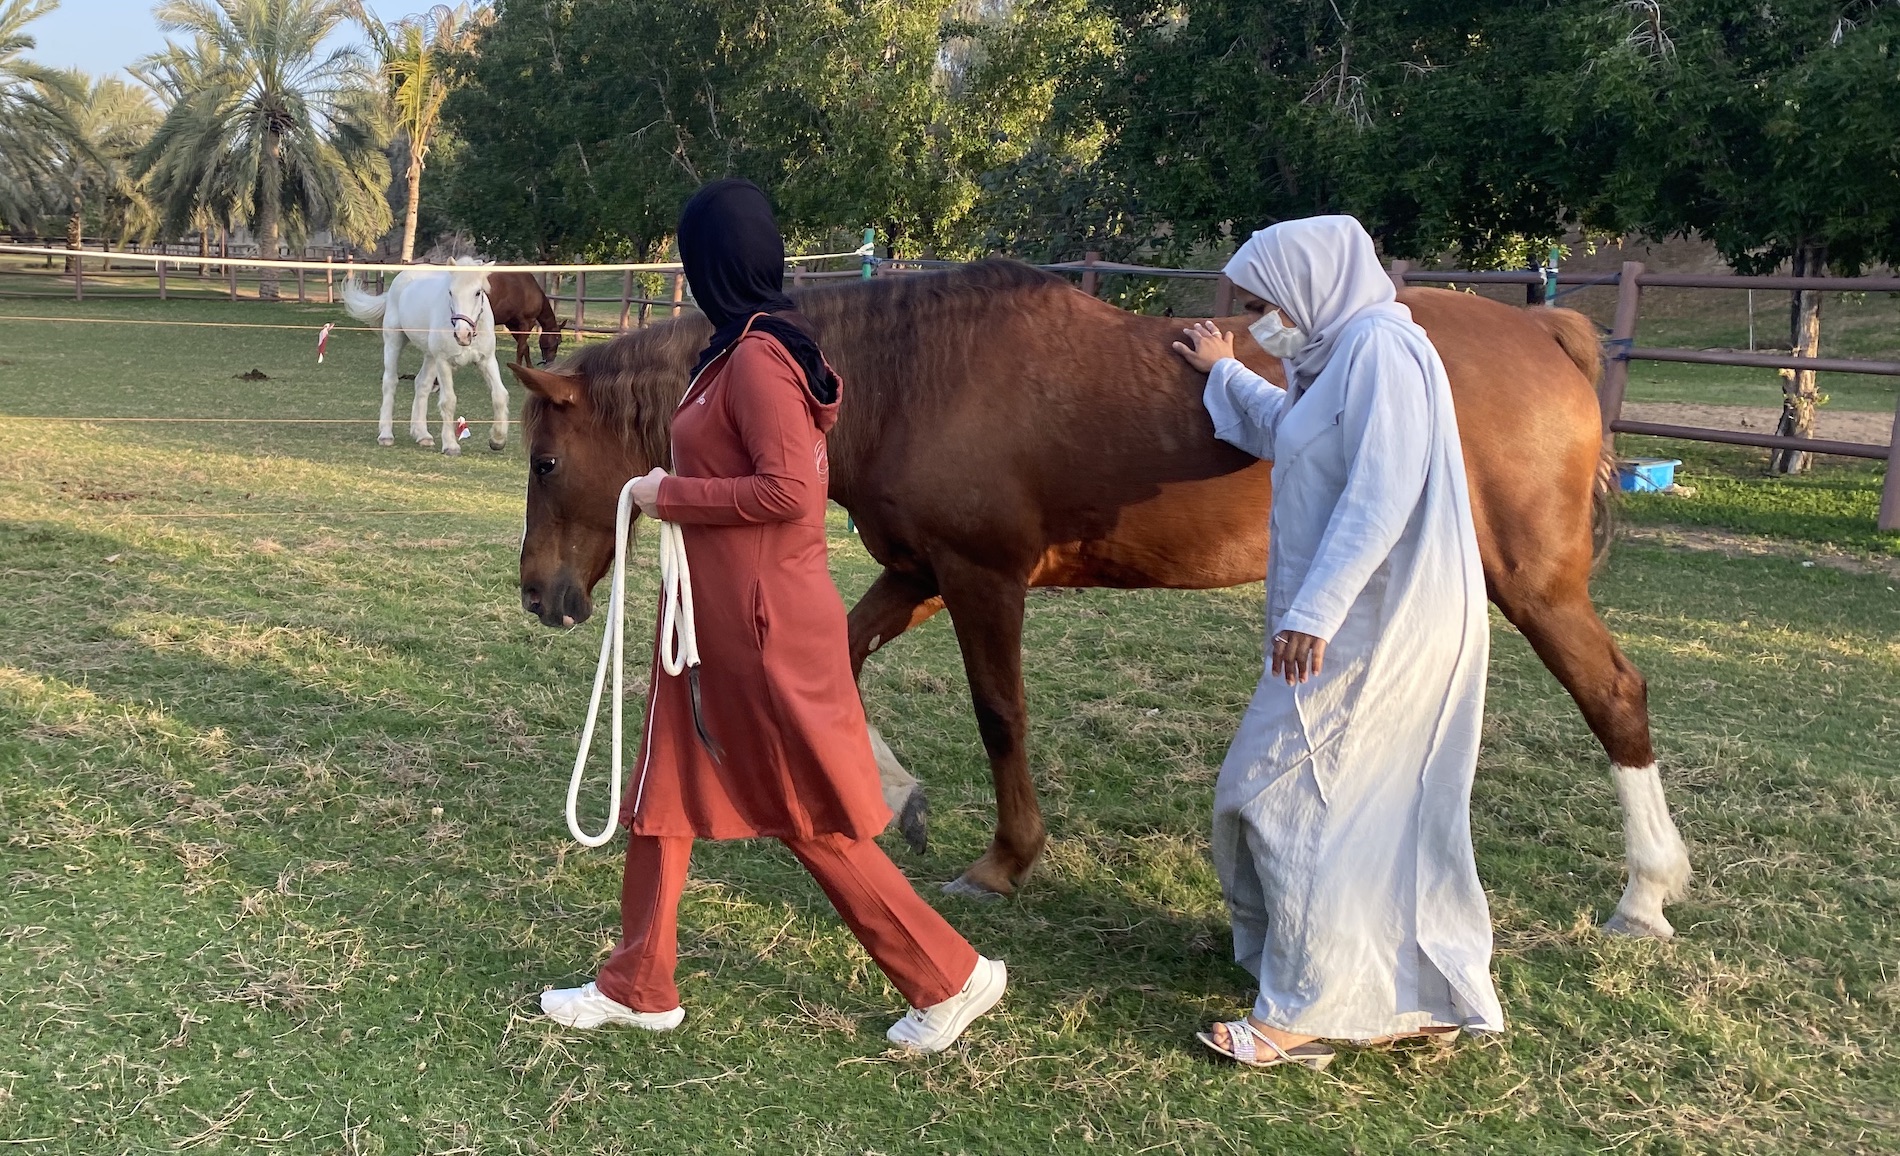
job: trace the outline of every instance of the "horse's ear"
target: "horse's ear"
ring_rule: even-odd
[[[561,374],[516,363],[510,363],[509,368],[513,371],[524,387],[557,407],[565,407],[573,404],[584,396],[585,380],[582,376]]]
[[[566,330],[569,324],[569,319],[565,318],[557,318],[557,322],[555,326],[555,331],[560,332]]]

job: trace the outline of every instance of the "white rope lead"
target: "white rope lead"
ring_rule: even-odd
[[[625,613],[625,576],[633,506],[632,491],[637,479],[632,479],[620,490],[615,519],[615,544],[606,621],[594,685],[567,794],[566,819],[570,835],[584,847],[599,847],[611,840],[618,825],[623,781],[623,688]],[[676,677],[700,665],[694,618],[690,571],[681,528],[672,522],[658,522],[662,606],[658,662],[667,675]],[[599,834],[591,837],[579,826],[578,801],[584,771],[595,730],[610,662],[612,666],[611,765],[609,804],[607,822]],[[643,792],[646,769],[643,765],[635,801],[636,812]]]

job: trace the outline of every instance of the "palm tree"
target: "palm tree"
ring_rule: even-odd
[[[301,237],[313,228],[326,227],[352,241],[365,244],[388,230],[391,216],[383,192],[389,178],[372,73],[355,47],[325,49],[324,40],[355,13],[355,0],[166,0],[154,11],[161,28],[193,37],[191,50],[172,45],[173,54],[199,53],[190,88],[173,104],[136,165],[149,178],[168,222],[184,221],[222,192],[234,193],[233,214],[256,232],[262,257],[274,259],[283,236]],[[278,275],[266,268],[259,294],[269,300],[278,297]],[[145,61],[148,71],[165,67],[166,52]]]
[[[161,232],[169,238],[195,232],[199,241],[199,257],[209,258],[212,230],[229,227],[237,216],[240,191],[234,186],[232,166],[215,163],[221,157],[213,150],[172,149],[161,156],[142,156],[137,160],[148,195],[158,210]],[[141,60],[129,70],[153,92],[168,113],[208,85],[224,64],[217,42],[197,36],[188,46],[169,41],[166,48]],[[201,279],[209,276],[210,266],[200,263],[196,273]],[[194,170],[207,157],[214,163]]]
[[[471,50],[482,29],[493,21],[492,9],[471,10],[466,3],[454,8],[439,4],[424,13],[385,26],[364,9],[360,18],[370,33],[380,59],[394,114],[396,129],[402,134],[407,148],[406,201],[401,260],[406,263],[413,259],[418,220],[420,183],[425,161],[441,118],[441,110],[453,86],[446,59],[452,54]]]
[[[73,131],[73,137],[56,145],[58,193],[67,214],[67,248],[75,250],[83,248],[84,224],[89,212],[101,221],[103,228],[118,231],[121,244],[134,233],[149,237],[156,224],[155,215],[130,171],[130,162],[152,134],[160,119],[158,110],[142,90],[116,77],[93,78],[72,68],[39,82],[47,103],[62,110]],[[74,270],[78,257],[67,258],[67,272]]]
[[[27,59],[24,54],[36,47],[35,39],[24,30],[30,22],[56,9],[58,0],[0,0],[0,221],[11,227],[36,226],[40,216],[58,198],[60,147],[74,143],[77,135],[64,101],[77,96],[67,76]]]

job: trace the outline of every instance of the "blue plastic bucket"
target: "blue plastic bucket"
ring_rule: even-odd
[[[1674,483],[1675,470],[1682,462],[1676,459],[1624,459],[1617,464],[1620,489],[1626,492],[1661,492],[1670,488]]]

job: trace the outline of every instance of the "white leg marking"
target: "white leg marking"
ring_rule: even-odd
[[[879,771],[881,787],[886,803],[894,813],[901,814],[904,806],[911,794],[917,787],[917,781],[901,763],[883,738],[878,728],[873,725],[868,727],[870,742]]]
[[[1624,818],[1628,880],[1624,894],[1605,929],[1620,933],[1667,938],[1675,933],[1663,910],[1663,904],[1681,896],[1692,872],[1686,848],[1670,816],[1655,763],[1644,767],[1614,767],[1614,778]]]

